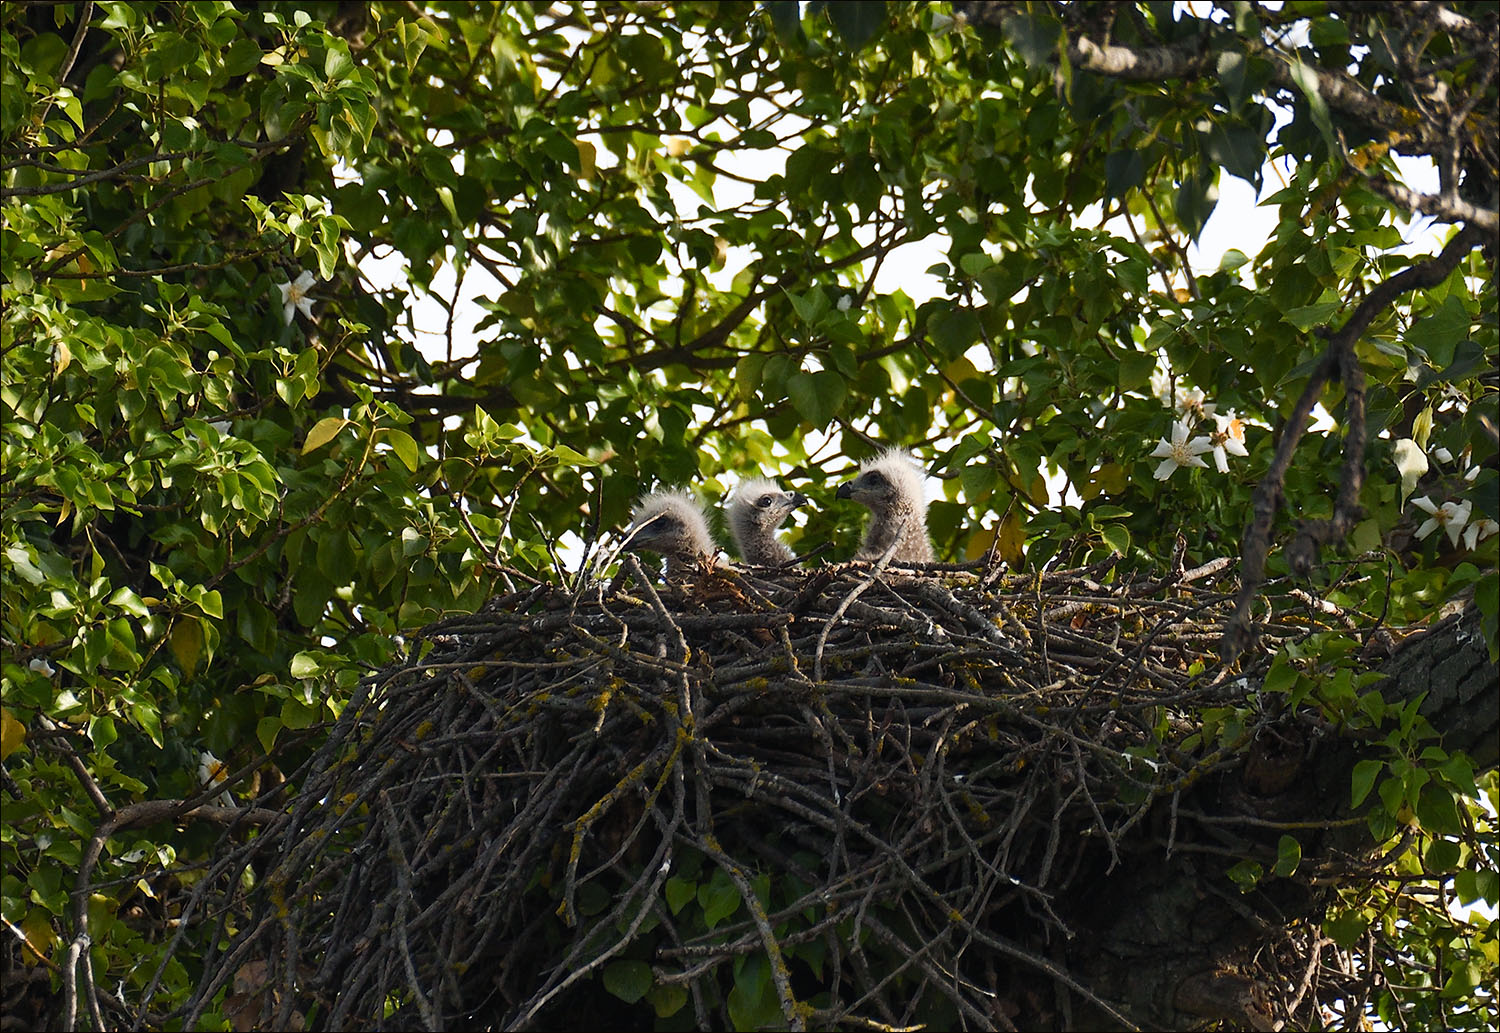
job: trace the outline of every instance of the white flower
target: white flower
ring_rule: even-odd
[[[1445,529],[1453,546],[1456,547],[1472,509],[1472,503],[1467,500],[1461,503],[1447,502],[1438,507],[1427,495],[1412,500],[1413,505],[1430,515],[1428,520],[1421,525],[1416,533],[1418,539],[1424,539],[1440,527]]]
[[[55,674],[55,669],[43,657],[36,657],[29,661],[28,668],[49,678]]]
[[[284,320],[288,325],[292,324],[294,311],[300,310],[306,318],[312,318],[312,300],[306,294],[317,281],[311,271],[302,271],[295,281],[277,284],[282,296],[283,312]]]
[[[1180,392],[1177,399],[1177,410],[1185,416],[1194,418],[1199,421],[1213,417],[1216,411],[1216,403],[1206,402],[1203,392],[1191,389]]]
[[[853,301],[853,295],[847,294],[840,298],[837,304],[837,309],[842,312],[847,312],[851,308]]]
[[[228,771],[227,766],[210,752],[205,750],[200,755],[200,764],[198,770],[199,781],[202,787],[206,788],[223,782],[227,777]],[[223,806],[229,806],[232,802],[227,790],[210,801]]]
[[[1214,414],[1212,417],[1216,425],[1216,430],[1209,436],[1215,462],[1219,473],[1228,473],[1227,455],[1242,457],[1249,456],[1244,444],[1244,423],[1232,414],[1225,416]]]
[[[1419,479],[1428,472],[1429,464],[1426,454],[1413,439],[1403,438],[1394,443],[1393,450],[1393,459],[1398,469],[1401,481],[1401,500],[1403,505],[1414,489]]]
[[[1152,453],[1152,457],[1163,458],[1154,475],[1157,480],[1166,480],[1177,468],[1192,466],[1206,468],[1208,464],[1199,457],[1202,453],[1212,450],[1213,444],[1206,435],[1189,440],[1190,428],[1183,421],[1174,421],[1171,438],[1160,441]]]
[[[1478,542],[1489,536],[1500,532],[1500,523],[1487,518],[1482,518],[1469,523],[1463,532],[1463,539],[1468,549],[1472,550]]]
[[[1453,461],[1453,456],[1450,450],[1445,447],[1440,446],[1432,451],[1432,456],[1442,463],[1449,463]]]

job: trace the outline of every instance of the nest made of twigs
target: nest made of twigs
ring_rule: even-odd
[[[953,569],[912,574],[848,564],[806,573],[708,569],[689,582],[657,586],[629,559],[632,576],[572,589],[544,584],[429,628],[397,664],[364,681],[326,743],[294,780],[300,787],[281,819],[224,855],[214,869],[222,931],[186,1020],[221,1002],[236,1028],[547,1028],[580,1022],[627,1028],[995,1026],[994,987],[1007,980],[1053,981],[1114,1014],[1052,959],[1072,933],[1065,903],[1076,881],[1111,867],[1119,844],[1152,805],[1223,761],[1211,746],[1183,748],[1193,707],[1244,698],[1243,682],[1216,675],[1215,648],[1231,597],[1207,585],[1227,563],[1168,578],[1104,585],[1100,569],[1001,579]]]

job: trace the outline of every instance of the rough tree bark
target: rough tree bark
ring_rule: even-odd
[[[1347,739],[1288,721],[1249,745],[1239,769],[1183,798],[1179,811],[1207,815],[1196,841],[1173,841],[1171,813],[1161,814],[1151,836],[1137,842],[1116,873],[1096,883],[1096,891],[1070,903],[1070,911],[1099,917],[1072,951],[1080,975],[1106,999],[1123,1002],[1146,1028],[1181,1029],[1207,1018],[1258,1031],[1276,1029],[1270,1003],[1279,990],[1240,972],[1249,952],[1274,946],[1280,933],[1310,919],[1312,936],[1331,894],[1312,892],[1287,880],[1270,880],[1245,895],[1224,876],[1225,852],[1254,853],[1257,848],[1272,858],[1280,833],[1290,824],[1316,825],[1350,819],[1351,769],[1366,752]],[[1492,769],[1500,758],[1500,673],[1481,634],[1479,610],[1473,604],[1401,643],[1381,666],[1390,678],[1379,686],[1388,704],[1422,698],[1420,712],[1439,733],[1444,750],[1467,752],[1478,770]],[[1309,834],[1303,856],[1342,857],[1353,866],[1373,848],[1363,823]],[[1108,1017],[1081,1006],[1072,1028],[1117,1028]],[[1284,930],[1272,930],[1267,923],[1268,910],[1277,914]],[[1201,838],[1206,827],[1218,831],[1212,842]]]

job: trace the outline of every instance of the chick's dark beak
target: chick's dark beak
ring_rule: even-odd
[[[846,482],[839,486],[836,492],[836,498],[845,499],[852,497],[852,482]]]
[[[808,501],[807,497],[799,493],[793,493],[791,497],[791,503],[794,507],[806,504]]]

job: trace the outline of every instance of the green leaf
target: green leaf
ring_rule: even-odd
[[[321,671],[322,667],[317,657],[307,652],[299,652],[292,659],[290,666],[290,673],[293,678],[306,678],[315,676]]]
[[[1027,14],[1017,14],[1006,18],[1002,23],[1003,33],[1028,66],[1035,68],[1044,66],[1057,54],[1061,33],[1061,24],[1052,17]]]
[[[1277,860],[1273,868],[1273,873],[1281,877],[1289,877],[1295,873],[1300,864],[1302,857],[1300,843],[1293,837],[1289,835],[1282,835],[1278,841]]]
[[[391,446],[396,455],[409,471],[416,472],[420,464],[420,453],[416,442],[409,434],[398,429],[390,428],[382,428],[381,432]]]
[[[652,1005],[658,1018],[668,1018],[682,1009],[688,1001],[688,992],[684,987],[674,984],[657,984],[646,994],[646,998]]]
[[[326,77],[331,80],[336,80],[344,78],[354,69],[354,62],[347,45],[343,40],[329,38],[330,46],[325,55],[323,70]]]
[[[1351,781],[1351,808],[1358,808],[1368,796],[1383,766],[1383,762],[1371,759],[1358,761],[1354,766]]]
[[[1243,252],[1233,247],[1225,251],[1221,258],[1218,270],[1227,272],[1237,270],[1250,262],[1249,257]]]
[[[1118,386],[1122,392],[1138,391],[1148,386],[1157,367],[1157,357],[1153,354],[1132,351],[1125,354],[1120,361],[1118,369]]]
[[[10,547],[5,550],[5,556],[11,563],[15,572],[32,585],[40,585],[45,578],[43,573],[31,560],[30,555],[26,549],[18,547]]]
[[[105,749],[118,739],[118,732],[113,718],[107,715],[100,715],[90,719],[88,733],[95,747],[101,750]]]
[[[1122,524],[1109,524],[1100,528],[1100,534],[1103,539],[1118,556],[1127,556],[1130,550],[1131,538],[1130,531]]]
[[[698,891],[697,882],[676,876],[671,876],[665,884],[665,895],[669,908],[674,916],[680,913],[683,907],[695,897]]]
[[[841,375],[828,369],[810,373],[797,372],[787,378],[787,393],[794,406],[806,421],[818,427],[826,426],[839,410],[846,392],[846,383]]]
[[[1108,195],[1112,197],[1122,197],[1129,191],[1138,187],[1144,182],[1145,172],[1145,157],[1142,151],[1136,147],[1126,150],[1112,152],[1105,160],[1105,182]]]
[[[765,955],[758,952],[747,957],[735,977],[733,987],[728,995],[727,1002],[730,1018],[736,1030],[759,1030],[784,1026],[785,1020],[770,972],[770,965]]]
[[[133,616],[144,618],[151,616],[149,609],[136,593],[128,587],[121,587],[112,594],[108,601],[110,605],[118,607]]]
[[[267,753],[271,752],[277,735],[282,727],[280,717],[267,716],[257,721],[256,732],[257,738],[263,750]]]
[[[283,726],[295,730],[301,730],[311,726],[318,720],[320,706],[309,706],[295,699],[289,699],[283,703],[280,716]]]
[[[652,975],[650,967],[646,962],[634,960],[616,960],[607,964],[603,971],[603,982],[605,987],[612,995],[629,1004],[634,1004],[647,994],[652,985]]]
[[[1291,79],[1307,100],[1309,111],[1314,123],[1323,137],[1330,155],[1340,153],[1326,101],[1322,96],[1319,78],[1317,72],[1303,63],[1300,57],[1293,57],[1288,69]]]
[[[785,45],[796,43],[805,39],[801,24],[801,0],[771,0],[765,6],[770,14],[777,37]]]
[[[1199,174],[1185,177],[1179,186],[1174,205],[1174,211],[1181,225],[1191,238],[1196,240],[1218,203],[1219,194],[1216,182],[1217,168]]]
[[[1459,816],[1457,800],[1451,790],[1437,783],[1429,782],[1422,786],[1417,796],[1415,809],[1418,820],[1425,831],[1440,835],[1460,835],[1463,831],[1463,825]]]
[[[799,318],[809,326],[814,325],[822,315],[830,310],[827,294],[820,288],[814,287],[801,296],[790,291],[785,292]]]
[[[844,0],[836,3],[829,3],[826,8],[835,28],[843,40],[853,48],[857,50],[870,40],[884,27],[886,16],[886,3],[882,0]]]
[[[734,913],[741,904],[740,892],[721,870],[716,872],[714,877],[708,883],[700,885],[698,892],[698,902],[704,913],[704,921],[707,928],[712,929],[721,921]]]
[[[1457,868],[1460,860],[1460,847],[1456,841],[1448,839],[1436,839],[1429,845],[1424,859],[1428,871],[1435,873],[1444,873],[1449,872]]]
[[[1299,674],[1298,670],[1291,664],[1285,654],[1277,656],[1262,685],[1262,691],[1270,693],[1278,693],[1287,691],[1295,684]]]
[[[1290,309],[1283,313],[1285,320],[1302,332],[1307,332],[1318,326],[1326,325],[1329,320],[1342,306],[1341,301],[1329,301]]]
[[[1323,925],[1323,932],[1342,948],[1349,949],[1355,946],[1363,937],[1369,926],[1369,920],[1359,912],[1349,911],[1324,920]]]
[[[1261,865],[1254,861],[1246,859],[1238,862],[1228,870],[1227,875],[1239,888],[1243,892],[1247,892],[1255,887],[1262,878],[1264,873]]]

